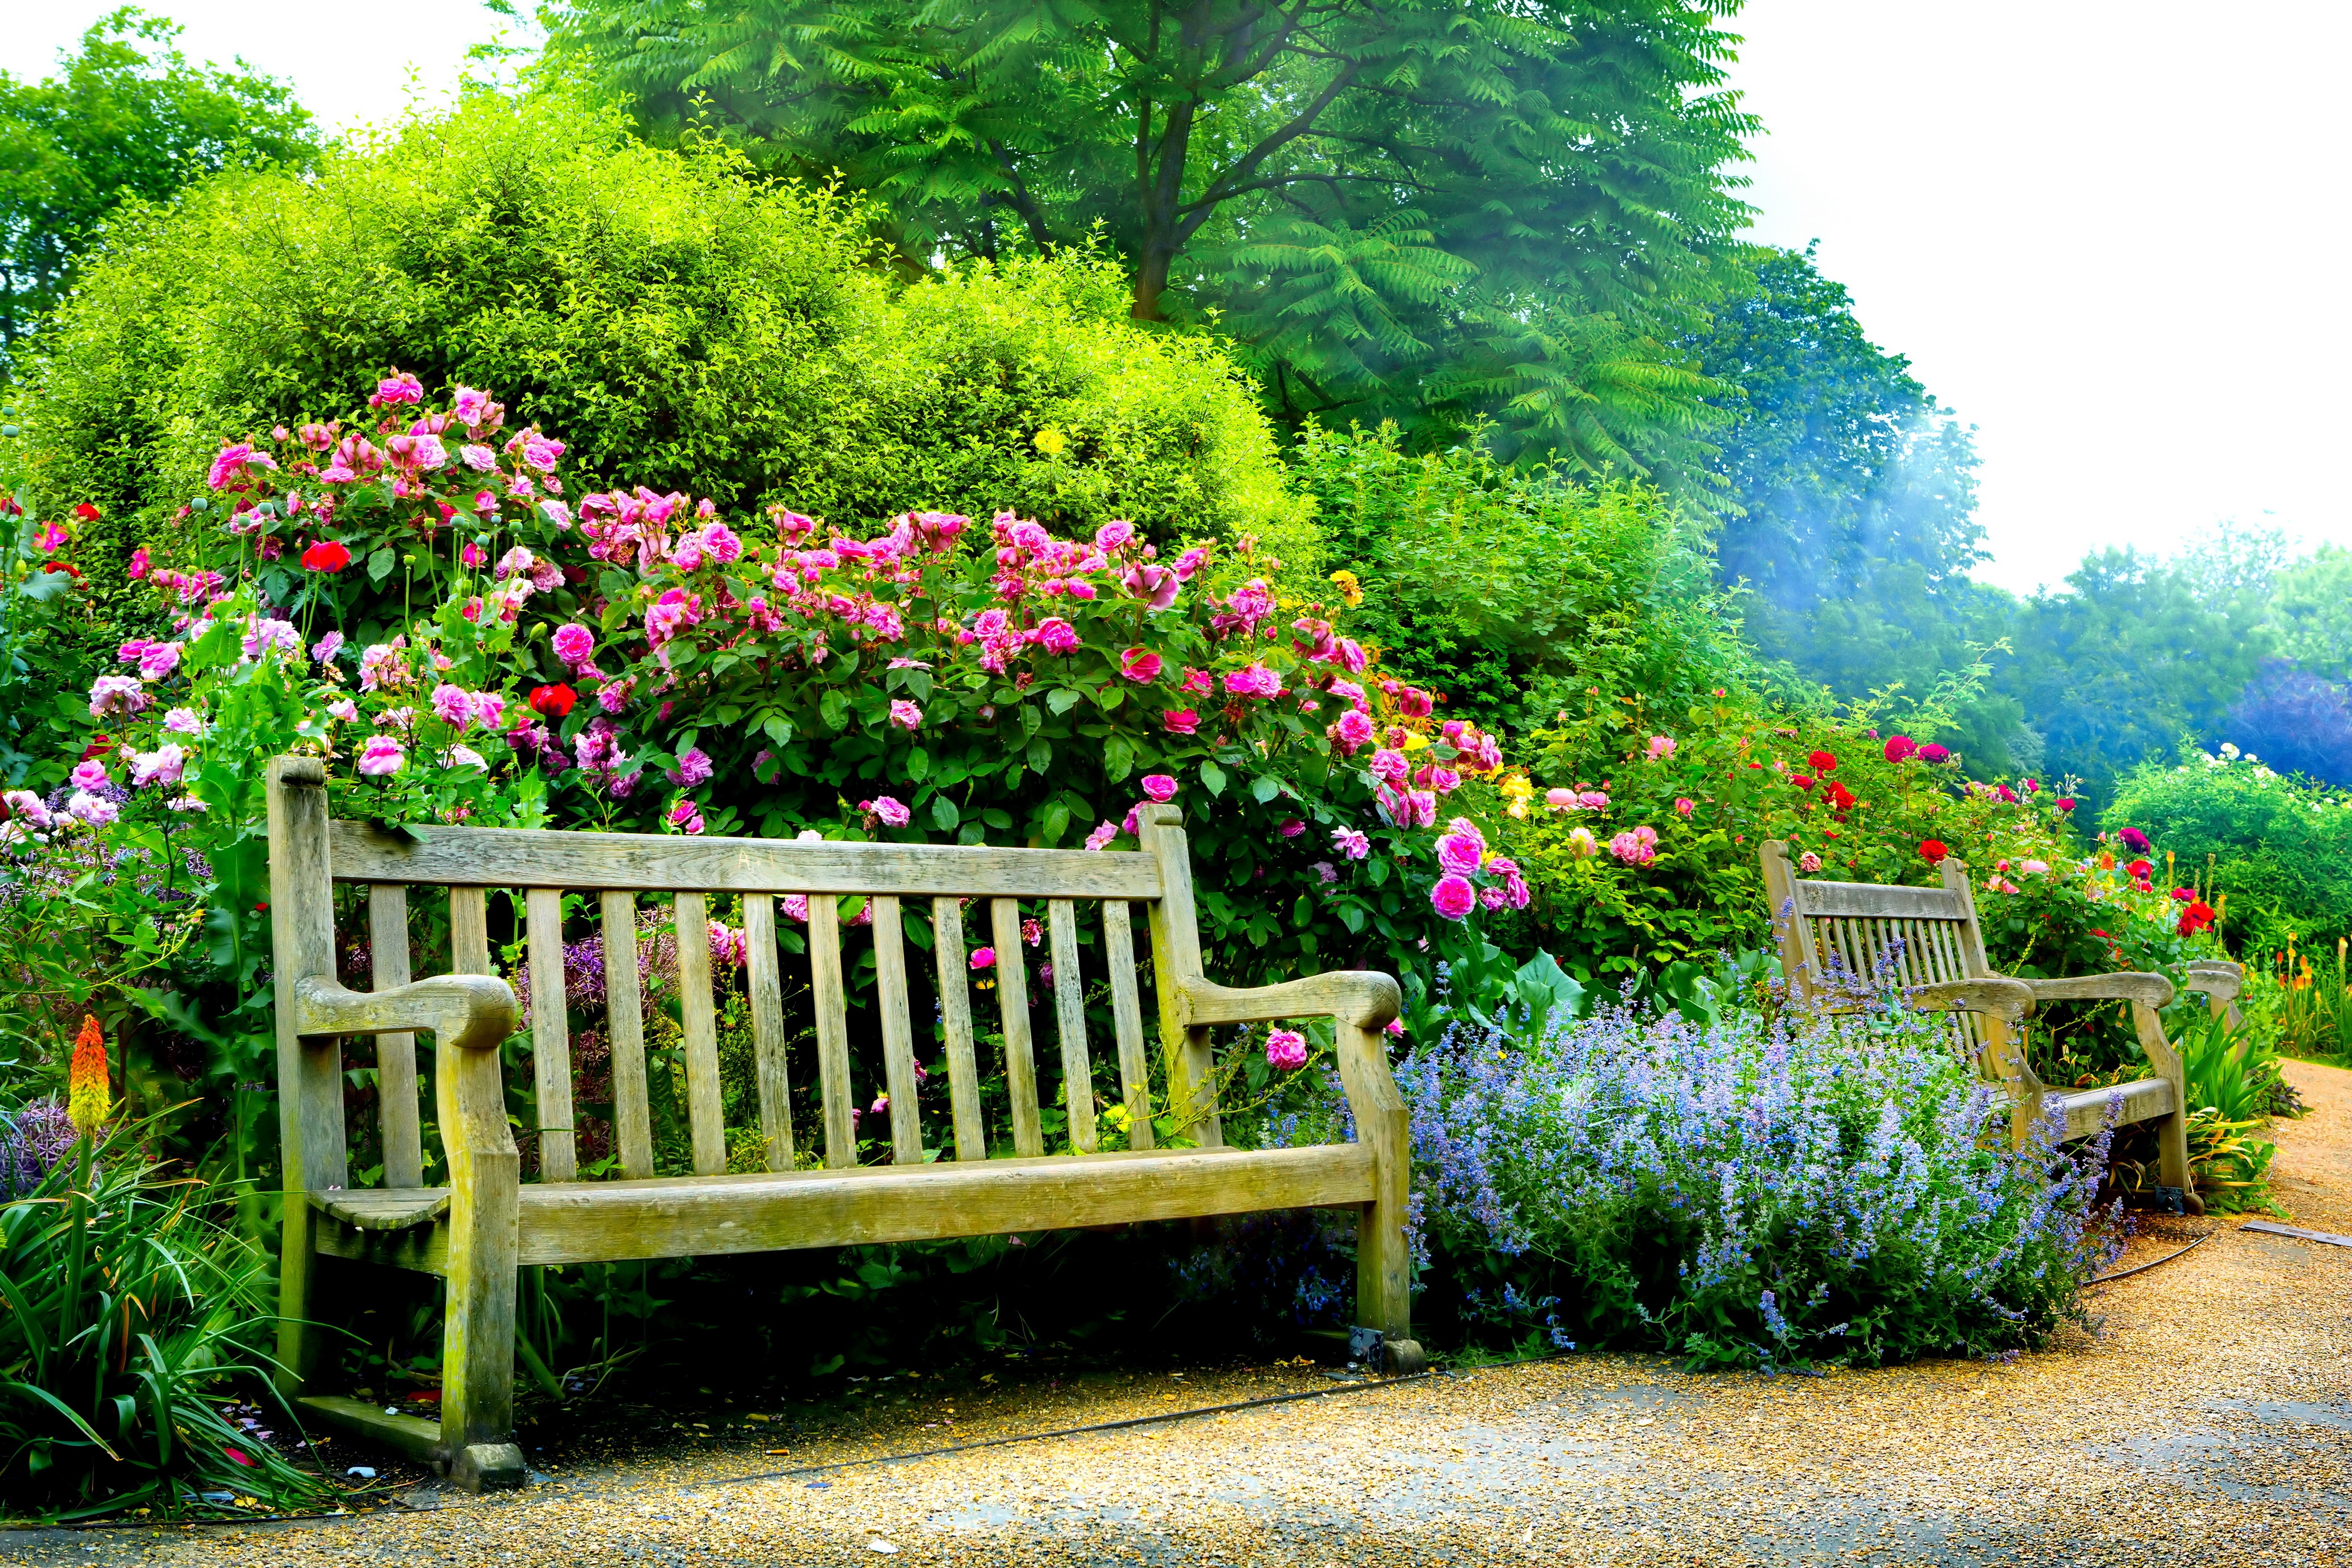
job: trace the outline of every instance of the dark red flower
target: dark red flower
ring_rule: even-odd
[[[302,565],[308,570],[333,574],[351,563],[352,556],[347,547],[334,541],[320,541],[310,545],[301,555]]]
[[[2146,879],[2151,876],[2153,868],[2150,862],[2143,858],[2132,861],[2126,868],[2128,875],[2137,879]]]
[[[2131,827],[2126,827],[2119,830],[2116,837],[2125,848],[2137,854],[2145,854],[2152,848],[2152,843],[2146,832]]]
[[[2176,888],[2172,892],[2172,897],[2178,901],[2184,903],[2191,903],[2197,901],[2197,894],[2193,888]]]
[[[2217,910],[2201,900],[2191,901],[2181,914],[2177,927],[2178,934],[2186,937],[2205,930],[2212,925],[2217,917]]]
[[[42,569],[45,574],[66,573],[78,581],[84,577],[81,570],[68,563],[55,561],[50,561],[43,563]]]
[[[1886,740],[1883,752],[1889,763],[1899,763],[1917,754],[1920,750],[1919,744],[1906,735],[1898,734]]]
[[[1949,749],[1938,743],[1930,742],[1920,747],[1917,755],[1922,762],[1932,764],[1941,763],[1951,756]]]
[[[1925,859],[1931,864],[1937,864],[1948,858],[1950,852],[1947,846],[1937,839],[1928,837],[1919,845],[1919,851]]]
[[[2071,812],[2076,806],[2076,800],[2072,797],[2061,797],[2054,802],[2056,809],[2063,813]]]
[[[1819,774],[1834,771],[1839,764],[1834,755],[1827,751],[1818,750],[1809,753],[1808,761]]]
[[[1857,802],[1857,798],[1843,783],[1833,782],[1827,786],[1824,795],[1832,810],[1838,812],[1851,811]]]
[[[560,720],[570,713],[577,700],[577,692],[568,684],[537,686],[529,695],[528,705],[532,710],[549,719]]]
[[[97,522],[100,518],[101,514],[99,509],[93,505],[85,501],[75,505],[72,510],[73,516],[85,522]]]
[[[1791,776],[1790,782],[1801,790],[1808,790],[1811,789],[1816,780],[1807,775],[1798,774]]]

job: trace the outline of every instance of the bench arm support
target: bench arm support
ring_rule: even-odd
[[[2031,979],[2021,982],[2031,988],[2038,1003],[2063,1000],[2121,1000],[2157,1008],[2169,1005],[2176,993],[2172,983],[2160,973],[2118,973],[2102,975],[2052,979]]]
[[[292,986],[296,1033],[305,1037],[430,1031],[439,1046],[442,1138],[447,1152],[512,1157],[516,1150],[507,1114],[499,1047],[513,1031],[518,1009],[513,992],[504,980],[481,974],[451,974],[428,978],[377,993],[353,993],[331,975],[307,975]]]

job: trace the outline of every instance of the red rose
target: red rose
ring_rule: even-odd
[[[1856,803],[1857,797],[1841,783],[1832,782],[1825,791],[1825,796],[1833,811],[1843,812],[1851,810]]]
[[[2057,810],[2063,813],[2070,812],[2075,807],[2076,802],[2073,797],[2060,797],[2054,804]]]
[[[528,697],[528,707],[548,719],[560,720],[570,713],[577,700],[577,693],[568,683],[536,687]]]
[[[72,510],[73,516],[85,522],[94,522],[99,521],[101,515],[100,510],[90,503],[81,502],[75,505]]]
[[[1948,856],[1950,852],[1946,845],[1937,839],[1930,838],[1920,843],[1919,851],[1925,859],[1931,864],[1939,863]]]
[[[1836,758],[1829,752],[1817,750],[1809,754],[1808,761],[1817,773],[1823,773],[1834,771],[1839,765]]]
[[[303,552],[301,560],[304,569],[333,574],[351,563],[352,556],[347,547],[337,542],[321,541],[312,544]]]
[[[2194,934],[2211,926],[2217,917],[2217,910],[2201,900],[2192,901],[2183,911],[2177,925],[2178,933],[2184,937]]]
[[[1801,790],[1808,790],[1811,789],[1815,781],[1811,777],[1800,774],[1791,776],[1790,782]]]

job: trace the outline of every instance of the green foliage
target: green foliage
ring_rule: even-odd
[[[1658,706],[1676,709],[1719,687],[1756,679],[1754,662],[1710,577],[1704,531],[1656,489],[1620,479],[1577,483],[1558,470],[1522,471],[1499,462],[1484,438],[1440,452],[1408,457],[1393,425],[1374,431],[1306,429],[1295,456],[1299,484],[1316,500],[1327,563],[1355,574],[1365,600],[1351,626],[1444,690],[1450,712],[1518,733],[1549,723],[1559,708],[1581,704],[1585,687],[1643,692]]]
[[[1277,7],[1220,0],[1174,12],[1154,0],[1045,9],[1014,0],[763,0],[721,11],[677,0],[579,0],[554,11],[551,53],[635,96],[648,122],[675,132],[709,115],[779,168],[841,172],[883,205],[893,240],[908,259],[1060,251],[1104,234],[1125,260],[1137,319],[1213,322],[1239,340],[1283,419],[1399,418],[1413,436],[1449,439],[1484,416],[1501,420],[1514,448],[1574,464],[1687,470],[1699,458],[1707,383],[1670,343],[1733,274],[1730,237],[1747,216],[1726,173],[1755,123],[1722,87],[1729,3],[1641,0],[1607,6],[1370,0]]]
[[[2250,957],[2281,950],[2293,935],[2315,947],[2352,930],[2352,890],[2341,870],[2352,854],[2352,795],[2290,779],[2226,747],[2221,754],[2199,754],[2171,768],[2147,764],[2124,776],[2101,820],[2108,829],[2137,826],[2174,852],[2179,876],[2203,875],[2212,902],[2226,897],[2227,928],[2236,947]]]
[[[2313,554],[2276,573],[2271,608],[2278,652],[2304,668],[2339,680],[2352,675],[2352,551],[2325,543]]]
[[[234,171],[197,186],[174,205],[125,216],[31,366],[22,463],[32,503],[54,515],[89,500],[110,520],[77,556],[117,615],[131,547],[161,533],[225,440],[334,415],[394,363],[440,391],[460,384],[498,388],[520,421],[568,433],[572,469],[592,483],[628,481],[713,496],[730,510],[779,501],[849,526],[923,506],[986,512],[1007,504],[1075,530],[1125,516],[1156,533],[1260,534],[1270,547],[1310,555],[1312,539],[1248,384],[1210,342],[1147,333],[1124,323],[1116,269],[1081,252],[898,286],[874,267],[861,209],[825,189],[760,180],[740,157],[703,142],[669,153],[640,145],[612,115],[556,100],[478,98],[454,113],[327,156],[316,179]],[[95,661],[119,626],[96,625],[83,657]]]
[[[142,1505],[165,1517],[235,1511],[196,1500],[205,1492],[258,1497],[285,1508],[311,1505],[331,1489],[230,1424],[214,1408],[232,1376],[265,1374],[255,1336],[270,1322],[268,1258],[219,1223],[227,1209],[220,1192],[150,1163],[142,1148],[150,1128],[117,1127],[57,1162],[37,1184],[0,1208],[0,1493],[14,1510],[68,1519]]]
[[[58,77],[25,84],[0,74],[0,371],[43,315],[67,296],[78,259],[123,204],[166,199],[192,181],[232,164],[271,161],[295,169],[307,165],[317,152],[310,117],[283,83],[255,74],[240,61],[233,70],[191,66],[171,44],[179,27],[127,5],[97,20],[83,33],[79,52],[65,57]]]

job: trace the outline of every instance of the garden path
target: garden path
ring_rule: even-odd
[[[959,1415],[942,1396],[918,1394],[851,1433],[793,1436],[782,1458],[746,1424],[620,1463],[547,1451],[551,1478],[521,1496],[415,1495],[420,1505],[320,1524],[0,1537],[0,1560],[248,1565],[611,1563],[1240,1564],[1696,1563],[2330,1563],[2352,1559],[2352,1250],[2231,1229],[2177,1262],[2098,1289],[2105,1327],[2008,1364],[1951,1362],[1825,1378],[1683,1375],[1658,1359],[1594,1356],[1418,1381],[1202,1419],[814,1475],[748,1479],[764,1471],[1331,1384],[1308,1367],[1046,1381],[962,1395]],[[2300,1226],[2352,1232],[2352,1072],[2296,1063],[2287,1068],[2315,1112],[2279,1128],[2278,1184]],[[2138,1242],[2127,1262],[2161,1255],[2194,1227]]]

